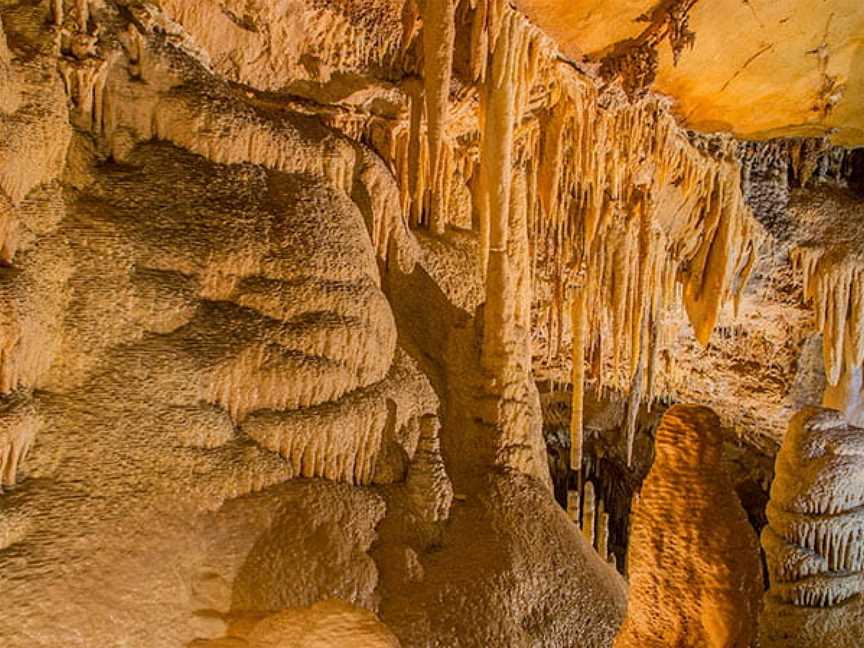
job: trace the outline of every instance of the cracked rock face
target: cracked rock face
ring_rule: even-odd
[[[808,408],[794,416],[777,458],[775,478],[767,511],[769,526],[763,531],[762,542],[766,555],[770,579],[763,622],[767,645],[803,645],[859,645],[864,628],[860,609],[864,579],[864,430],[846,424],[841,414],[831,410]],[[804,629],[800,634],[792,624],[800,620]]]
[[[516,4],[561,44],[563,50],[577,59],[600,60],[617,46],[628,46],[630,39],[649,43],[656,51],[656,89],[676,99],[678,114],[692,127],[705,131],[727,131],[744,137],[817,136],[830,131],[839,143],[858,145],[864,143],[864,118],[858,108],[864,98],[864,49],[860,36],[864,27],[864,8],[854,0],[817,4],[804,0],[780,0],[769,2],[731,0],[658,2],[647,0],[569,2],[565,0],[517,0]],[[695,38],[675,57],[675,37],[659,38],[658,21],[658,9],[676,19],[670,29],[695,33]],[[683,12],[687,20],[677,17]]]

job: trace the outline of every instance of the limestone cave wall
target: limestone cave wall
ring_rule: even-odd
[[[772,533],[773,463],[794,411],[820,403],[840,411],[846,424],[862,426],[864,157],[823,137],[743,142],[728,133],[698,133],[683,126],[674,100],[639,85],[627,59],[611,74],[577,55],[522,2],[486,0],[0,0],[0,590],[4,596],[0,643],[11,648],[98,647],[263,648],[267,646],[611,646],[624,621],[617,645],[643,645],[648,607],[681,599],[652,574],[653,550],[662,554],[662,515],[701,550],[677,545],[679,558],[705,550],[688,574],[703,585],[682,615],[660,605],[695,646],[729,635],[755,641],[762,572],[754,532]],[[712,502],[723,500],[723,533],[705,534]],[[669,507],[686,490],[699,511]],[[686,625],[710,605],[698,632]],[[725,623],[744,605],[740,629]],[[767,572],[779,569],[766,544]],[[725,569],[744,550],[747,564]],[[747,597],[728,593],[740,579]]]

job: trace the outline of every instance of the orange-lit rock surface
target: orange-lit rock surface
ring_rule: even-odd
[[[676,65],[670,45],[663,39],[658,49],[656,89],[675,98],[676,112],[692,127],[703,130],[732,132],[745,137],[812,136],[832,132],[836,141],[851,145],[864,144],[864,121],[858,108],[864,98],[864,9],[856,0],[816,3],[805,0],[762,1],[758,0],[683,1],[655,2],[640,0],[613,2],[602,0],[574,3],[564,0],[517,0],[517,4],[542,28],[548,31],[571,57],[599,60],[619,43],[638,39],[652,22],[639,20],[641,16],[651,17],[654,10],[689,7],[686,29],[695,34],[692,46],[685,47]]]
[[[305,608],[290,608],[262,618],[251,617],[247,618],[241,617],[233,622],[226,638],[193,642],[189,648],[329,648],[335,646],[350,646],[360,648],[399,648],[399,641],[372,613],[336,599],[329,599]]]
[[[719,419],[708,408],[677,404],[666,412],[657,427],[655,461],[645,481],[633,514],[627,563],[630,586],[627,617],[615,642],[615,648],[683,645],[704,646],[749,646],[756,636],[756,626],[762,589],[757,539],[720,464]]]

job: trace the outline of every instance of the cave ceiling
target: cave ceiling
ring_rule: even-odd
[[[704,131],[728,131],[742,137],[760,139],[782,136],[817,136],[829,133],[838,145],[864,145],[864,4],[857,0],[733,0],[656,2],[652,0],[516,0],[516,5],[558,41],[563,51],[575,59],[598,63],[617,46],[626,45],[653,28],[651,19],[691,7],[682,31],[691,33],[676,64],[668,36],[659,40],[655,89],[674,98],[676,114],[690,127]],[[658,28],[654,37],[670,28],[667,24]]]

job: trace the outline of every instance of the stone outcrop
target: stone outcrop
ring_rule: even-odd
[[[428,276],[421,248],[403,216],[400,187],[391,167],[348,125],[327,90],[305,88],[328,107],[253,90],[255,65],[235,70],[201,26],[213,19],[240,38],[267,24],[235,7],[226,14],[217,3],[82,2],[0,4],[4,38],[0,50],[0,235],[0,294],[5,305],[0,321],[0,473],[4,492],[0,520],[0,586],[10,602],[0,622],[2,644],[11,648],[83,647],[118,642],[142,648],[185,645],[194,640],[229,640],[232,619],[338,598],[384,618],[400,638],[421,630],[434,640],[516,643],[574,634],[597,646],[609,639],[620,617],[624,595],[621,579],[582,548],[582,542],[545,491],[541,462],[533,462],[534,477],[517,489],[510,474],[499,484],[504,495],[476,499],[476,510],[444,536],[455,505],[450,475],[459,462],[444,447],[437,372],[395,313],[413,298],[424,300],[428,318],[441,291],[434,281],[408,297],[395,278]],[[529,444],[529,459],[502,457],[500,464],[527,467],[542,450],[538,404],[503,446],[515,455]],[[438,626],[439,595],[450,592],[482,611],[467,625]],[[526,285],[523,281],[519,386],[531,405],[533,383],[528,372]],[[311,3],[295,9],[337,38],[346,7],[319,11]],[[578,562],[544,556],[525,562],[539,536],[559,543],[559,555],[579,554]],[[464,544],[481,534],[500,559],[478,566]],[[373,37],[392,7],[383,2],[361,30]],[[518,592],[501,583],[531,572],[538,585]],[[289,622],[265,640],[253,632],[249,642],[291,641]],[[370,60],[341,63],[368,74],[379,51],[369,44]],[[540,512],[550,524],[522,530],[528,511]],[[528,275],[525,239],[517,239],[521,275]],[[353,40],[324,53],[335,60],[358,44]],[[303,61],[320,81],[327,63]],[[376,86],[368,103],[386,112]],[[452,420],[447,433],[455,439],[463,421]],[[403,557],[379,566],[371,555]],[[553,620],[537,612],[550,607],[558,611]],[[585,624],[589,601],[595,624]],[[442,363],[443,347],[430,355]]]
[[[862,99],[862,45],[859,37],[864,26],[864,9],[855,2],[816,5],[805,0],[778,0],[771,3],[693,0],[628,0],[624,3],[596,0],[572,3],[567,0],[516,0],[516,4],[555,38],[565,52],[576,59],[600,60],[619,49],[628,53],[642,45],[627,63],[651,69],[655,87],[676,100],[679,114],[694,128],[709,131],[729,131],[743,137],[819,135],[829,133],[849,146],[864,143],[864,122],[858,108]]]

